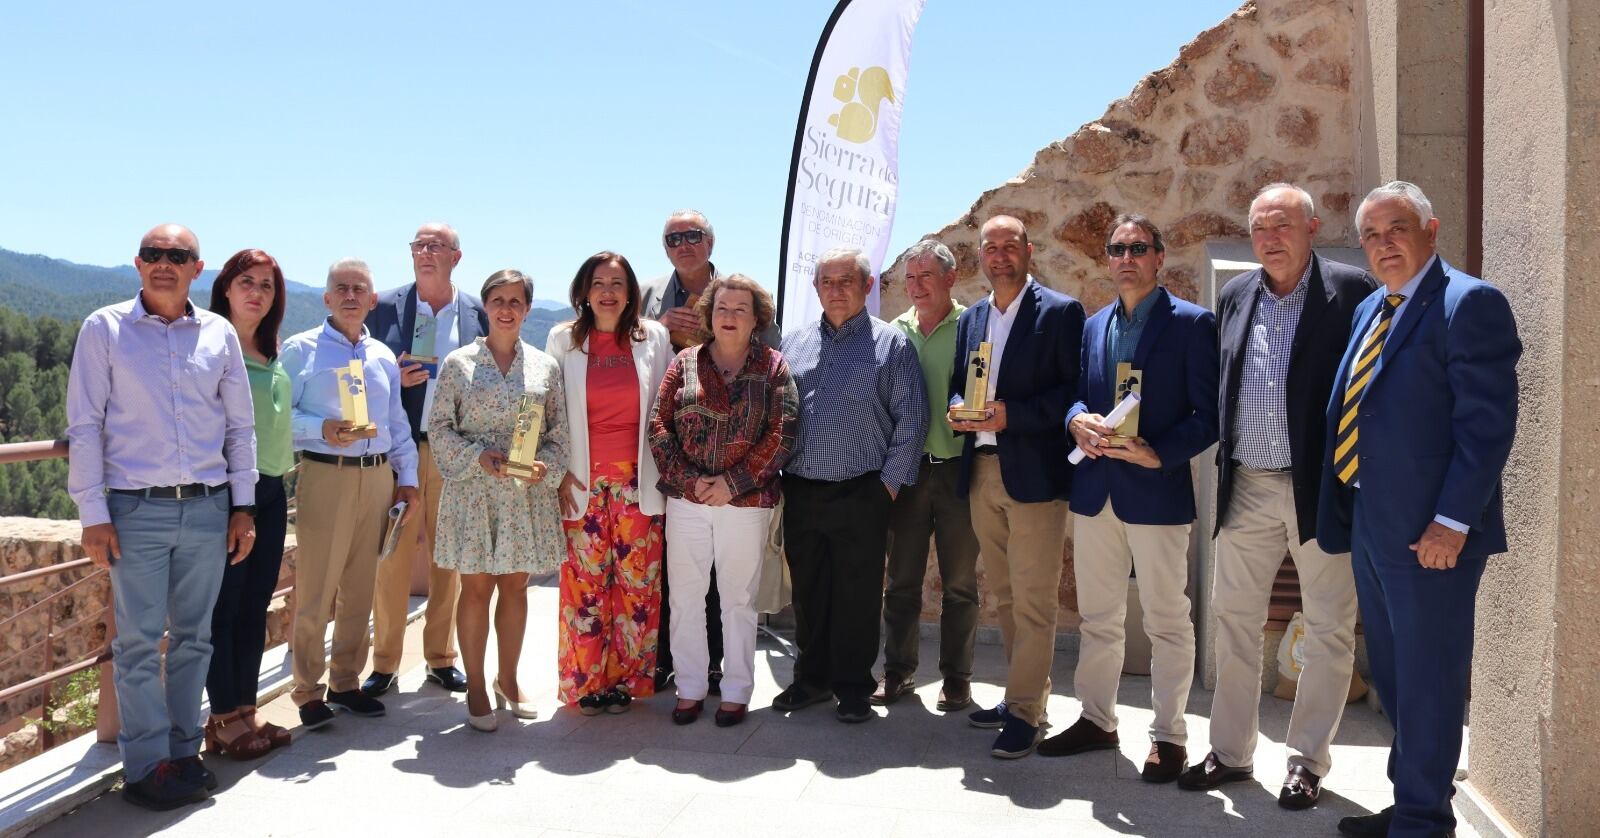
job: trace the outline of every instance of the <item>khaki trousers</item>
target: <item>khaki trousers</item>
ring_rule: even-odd
[[[1003,484],[999,459],[995,454],[974,455],[969,492],[972,526],[977,537],[986,580],[995,597],[1008,667],[1005,699],[1008,711],[1031,725],[1042,726],[1047,720],[1046,703],[1051,687],[1050,673],[1054,653],[1061,573],[1068,509],[1066,501],[1027,503],[1012,500]]]
[[[1117,729],[1116,700],[1124,658],[1126,606],[1130,568],[1137,574],[1144,629],[1152,644],[1152,740],[1186,745],[1185,708],[1194,673],[1195,644],[1190,601],[1186,593],[1188,536],[1192,525],[1127,525],[1115,516],[1109,498],[1099,515],[1074,514],[1075,573],[1081,618],[1079,660],[1075,675],[1075,691],[1083,706],[1083,716],[1105,731]]]
[[[1218,676],[1211,717],[1211,748],[1227,766],[1251,766],[1258,738],[1263,632],[1272,584],[1286,552],[1293,558],[1300,581],[1305,624],[1304,662],[1286,739],[1290,765],[1300,765],[1325,778],[1331,765],[1330,746],[1340,723],[1352,675],[1357,601],[1349,554],[1329,555],[1312,542],[1299,544],[1291,474],[1237,468],[1228,519],[1217,538],[1216,567],[1212,598],[1218,621],[1216,655]]]
[[[302,460],[297,490],[297,555],[295,573],[295,611],[291,644],[294,685],[292,700],[299,706],[324,698],[323,674],[330,673],[328,687],[341,692],[357,689],[368,651],[368,619],[371,609],[378,554],[396,477],[388,464],[363,469]],[[330,608],[333,612],[334,630],[330,665],[324,653],[324,637]]]
[[[436,566],[432,561],[440,496],[443,480],[427,441],[418,442],[419,461],[418,476],[422,507],[406,525],[393,552],[379,563],[373,609],[373,670],[386,673],[395,673],[403,650],[413,567],[418,550],[425,542],[429,563],[429,579],[423,636],[424,657],[429,667],[453,666],[457,657],[454,634],[455,613],[460,587],[458,572]]]

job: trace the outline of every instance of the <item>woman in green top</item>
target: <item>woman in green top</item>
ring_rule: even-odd
[[[278,334],[285,308],[284,276],[275,260],[262,250],[252,249],[238,252],[227,261],[214,282],[209,308],[230,321],[239,335],[252,393],[257,448],[256,539],[251,553],[227,566],[213,614],[211,636],[213,652],[206,680],[212,710],[205,729],[208,750],[248,760],[291,742],[287,729],[256,720],[258,674],[265,645],[267,610],[278,580],[287,529],[287,507],[283,478],[293,465],[290,410],[292,385],[278,358]]]

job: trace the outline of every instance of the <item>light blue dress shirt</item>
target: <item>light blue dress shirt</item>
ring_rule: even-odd
[[[396,357],[384,344],[371,337],[364,325],[354,345],[326,319],[321,327],[297,334],[284,342],[279,358],[290,377],[292,397],[292,426],[295,449],[337,456],[389,455],[389,462],[397,476],[397,486],[417,486],[418,454],[400,398],[400,374]],[[322,437],[323,420],[342,418],[338,375],[353,360],[362,360],[366,379],[369,421],[377,426],[377,435],[342,447],[330,446]]]

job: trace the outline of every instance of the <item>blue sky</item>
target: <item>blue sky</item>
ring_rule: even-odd
[[[286,3],[28,3],[9,7],[0,37],[0,77],[8,118],[0,128],[0,247],[104,265],[128,263],[144,229],[168,219],[193,226],[213,267],[241,247],[261,247],[279,257],[291,279],[319,285],[327,263],[350,254],[372,263],[380,289],[411,281],[406,243],[419,223],[440,218],[459,228],[465,253],[456,281],[472,291],[494,270],[516,266],[535,278],[538,298],[561,300],[579,262],[601,248],[625,253],[644,279],[669,269],[658,239],[667,213],[688,205],[707,212],[719,234],[713,261],[773,286],[794,127],[810,59],[834,0],[542,3]],[[900,200],[891,255],[962,214],[979,194],[1025,169],[1037,149],[1074,131],[1238,5],[1224,0],[1148,0],[1139,4],[1006,0],[928,0],[915,40],[901,137]]]

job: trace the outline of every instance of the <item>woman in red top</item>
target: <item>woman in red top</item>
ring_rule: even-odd
[[[546,350],[562,367],[570,440],[570,465],[558,491],[568,554],[560,570],[559,698],[587,715],[626,712],[633,698],[652,695],[660,609],[663,501],[656,466],[646,446],[649,410],[672,354],[668,331],[657,322],[640,319],[641,295],[635,273],[622,255],[603,251],[583,262],[572,283],[569,296],[577,318],[550,331]]]
[[[777,476],[792,451],[797,423],[798,389],[780,353],[762,344],[757,337],[772,319],[774,307],[769,294],[750,278],[738,274],[712,280],[697,308],[712,340],[677,354],[663,379],[649,440],[666,495],[671,608],[670,640],[677,664],[678,702],[672,716],[676,724],[692,724],[702,711],[709,684],[705,675],[709,661],[703,603],[714,566],[721,603],[725,650],[717,725],[726,727],[742,722],[752,693],[756,632],[755,600],[771,514],[781,494]]]

